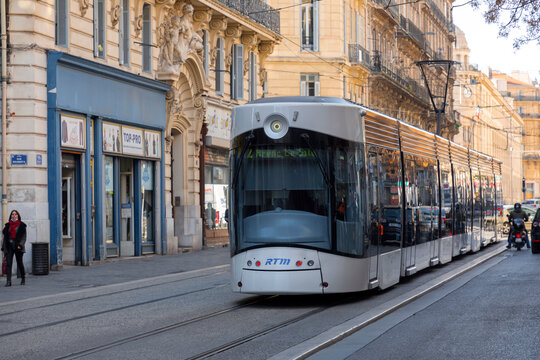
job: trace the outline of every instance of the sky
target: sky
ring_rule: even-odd
[[[479,69],[487,73],[487,67],[509,74],[514,70],[527,71],[531,77],[531,80],[536,79],[540,80],[540,46],[536,43],[531,43],[522,47],[517,52],[513,47],[511,38],[502,38],[498,37],[498,25],[486,24],[481,10],[474,10],[468,5],[464,6],[453,8],[453,18],[454,22],[465,34],[470,52],[470,63],[479,65]],[[456,0],[453,5],[457,5],[467,2],[464,0]]]

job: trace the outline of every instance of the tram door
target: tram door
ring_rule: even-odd
[[[368,246],[369,270],[369,278],[370,282],[376,280],[378,276],[379,246],[380,246],[380,233],[382,228],[381,219],[380,194],[380,186],[379,181],[380,177],[379,170],[379,162],[378,155],[374,148],[370,148],[368,151],[368,199],[367,203],[368,209],[368,217],[369,221],[368,226],[369,246]]]

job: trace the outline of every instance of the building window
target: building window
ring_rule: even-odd
[[[233,56],[233,60],[231,64],[231,98],[237,100],[243,100],[244,97],[243,92],[243,45],[239,44],[234,44],[231,50]]]
[[[61,46],[68,47],[68,35],[69,23],[68,21],[69,17],[69,13],[68,0],[56,0],[56,8],[55,6],[56,14],[56,44]]]
[[[95,0],[94,3],[94,56],[102,58],[106,57],[105,56],[105,0]]]
[[[303,50],[314,51],[318,51],[318,1],[312,0],[302,0],[301,13],[301,42]]]
[[[223,228],[227,228],[227,223],[225,220],[225,215],[227,207],[228,181],[228,168],[223,166],[209,165],[205,165],[205,224],[207,229]]]
[[[320,96],[320,91],[319,74],[301,74],[301,96]]]
[[[257,54],[254,52],[250,52],[249,59],[249,100],[252,101],[256,99],[257,99],[257,87],[258,83],[257,78]]]
[[[216,52],[215,81],[215,88],[216,94],[221,95],[223,94],[224,80],[224,57],[223,50],[224,52],[223,40],[220,36],[217,40],[216,48]]]
[[[208,41],[209,36],[208,31],[204,30],[203,31],[203,64],[204,72],[207,78],[208,78],[209,74],[209,39]]]
[[[142,43],[143,69],[144,72],[151,73],[152,58],[152,52],[151,24],[151,9],[149,4],[144,4],[143,9],[143,20],[142,39],[143,45]]]
[[[119,63],[125,66],[129,66],[130,52],[130,42],[129,19],[129,0],[121,0],[121,15],[119,25]]]

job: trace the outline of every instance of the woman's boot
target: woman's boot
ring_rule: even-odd
[[[11,286],[11,280],[7,280],[5,287],[7,287]]]
[[[25,277],[22,277],[21,281],[21,285],[25,285]]]

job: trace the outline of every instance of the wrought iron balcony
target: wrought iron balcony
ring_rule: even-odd
[[[522,118],[526,119],[531,118],[536,119],[540,119],[540,113],[526,113],[520,112],[519,114]]]
[[[540,101],[540,95],[526,96],[522,95],[518,95],[515,99],[517,101]]]
[[[367,67],[370,67],[371,65],[369,52],[364,48],[358,44],[349,44],[349,62],[353,63],[354,64],[362,64]]]
[[[216,0],[219,2],[260,24],[277,34],[280,34],[280,15],[278,11],[271,7],[261,0]]]
[[[393,6],[392,1],[384,0],[372,0],[376,3],[383,8],[378,10],[382,10],[385,13],[397,23],[399,24],[400,17],[399,12],[397,6]]]
[[[379,73],[384,76],[390,79],[395,83],[399,84],[401,88],[421,99],[428,104],[430,103],[429,95],[426,88],[417,81],[407,76],[404,71],[392,65],[377,51],[375,51],[372,56],[371,67],[372,73],[375,74]]]
[[[445,17],[433,0],[427,0],[430,6],[430,9],[439,20],[445,25],[449,32],[455,32],[455,26],[450,18]]]

